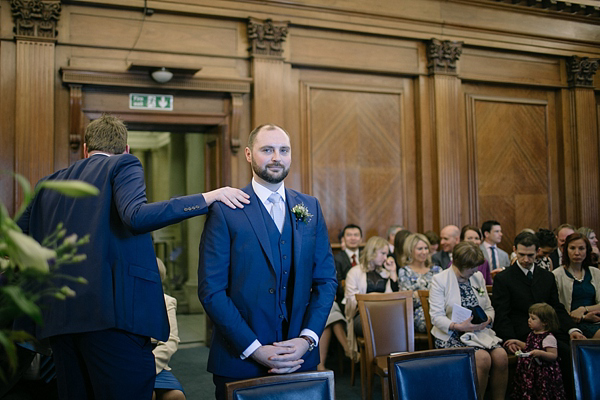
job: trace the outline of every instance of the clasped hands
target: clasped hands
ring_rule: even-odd
[[[574,322],[579,323],[584,321],[586,322],[595,323],[600,322],[600,311],[591,311],[587,312],[583,306],[571,311],[570,315]]]
[[[305,354],[309,347],[308,342],[302,338],[296,338],[285,341],[276,342],[271,345],[263,345],[251,354],[251,358],[263,365],[269,368],[269,373],[280,374],[292,373],[299,369],[304,362],[301,357]]]

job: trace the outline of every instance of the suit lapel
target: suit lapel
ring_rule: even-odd
[[[262,214],[261,206],[262,207],[261,200],[257,197],[252,188],[252,184],[250,184],[242,190],[250,195],[250,204],[244,206],[243,210],[247,217],[268,260],[272,269],[274,264],[272,256],[272,250],[270,244],[269,237]]]
[[[294,271],[297,271],[298,266],[300,266],[301,253],[302,249],[302,236],[304,228],[305,222],[299,221],[296,217],[291,211],[294,206],[301,203],[296,193],[286,189],[286,203],[290,213],[292,226],[293,230],[293,240],[294,262]]]

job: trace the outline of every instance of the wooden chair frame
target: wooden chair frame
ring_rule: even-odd
[[[582,345],[587,346],[594,346],[600,347],[600,339],[575,339],[571,341],[571,356],[573,369],[574,387],[573,387],[576,400],[582,400],[590,398],[583,393],[583,389],[580,383],[580,359],[578,349],[578,347]]]
[[[363,328],[363,333],[365,340],[365,356],[361,356],[361,362],[365,367],[361,367],[362,381],[364,395],[364,384],[365,380],[367,384],[366,393],[366,399],[372,400],[373,382],[373,376],[376,372],[381,378],[383,400],[389,399],[389,389],[387,373],[387,364],[384,362],[377,363],[377,359],[383,355],[378,353],[374,335],[370,328],[371,326],[371,316],[365,302],[398,302],[400,306],[405,308],[405,314],[406,318],[404,322],[405,336],[407,341],[405,349],[410,352],[414,352],[414,325],[413,302],[413,291],[399,291],[401,292],[385,293],[356,294],[357,301]],[[390,332],[394,335],[399,336],[399,332]],[[398,351],[404,350],[398,347]]]
[[[329,396],[330,399],[335,399],[334,375],[333,371],[329,370],[327,371],[320,371],[296,373],[273,375],[237,381],[226,384],[226,396],[227,400],[233,400],[234,398],[235,391],[258,386],[264,386],[281,385],[284,391],[286,384],[307,381],[328,380]]]
[[[429,349],[434,350],[433,337],[431,333],[432,327],[430,312],[429,299],[429,290],[418,290],[418,295],[420,299],[424,314],[428,339]]]
[[[397,400],[401,399],[397,382],[394,364],[399,361],[402,360],[429,358],[446,355],[463,354],[468,354],[471,361],[471,371],[475,386],[475,397],[477,396],[478,390],[477,372],[475,362],[475,349],[468,347],[459,347],[461,348],[438,349],[412,352],[388,356],[389,388],[393,400]],[[450,394],[448,397],[453,398]]]

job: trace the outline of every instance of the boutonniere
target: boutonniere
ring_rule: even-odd
[[[302,203],[301,203],[294,206],[291,211],[295,215],[296,219],[296,225],[297,227],[299,221],[306,223],[310,222],[313,216],[309,211],[307,207]]]
[[[479,295],[480,296],[484,296],[486,292],[485,288],[481,287],[473,287],[473,288]]]

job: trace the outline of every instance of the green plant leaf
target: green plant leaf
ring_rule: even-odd
[[[8,336],[4,330],[0,330],[0,346],[3,347],[7,357],[10,370],[14,372],[17,366],[17,359],[18,361],[17,355],[16,348],[14,343]],[[5,379],[4,375],[2,378]]]
[[[18,231],[12,230],[8,230],[5,235],[9,245],[7,250],[11,259],[22,268],[33,268],[40,271],[46,274],[49,270],[48,260],[56,257],[56,251],[43,247],[34,239]]]
[[[27,297],[20,287],[16,286],[6,286],[1,289],[7,296],[11,298],[17,307],[24,313],[34,320],[37,324],[42,324],[42,316],[40,308],[34,302],[27,298]]]
[[[42,189],[48,189],[55,190],[69,197],[77,197],[96,196],[99,192],[98,188],[86,182],[78,180],[46,180],[37,185],[36,192]]]

